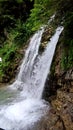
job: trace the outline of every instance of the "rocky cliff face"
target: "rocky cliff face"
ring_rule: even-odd
[[[73,68],[70,69],[66,71],[62,70],[61,65],[61,61],[63,49],[63,45],[61,40],[60,40],[57,47],[55,55],[53,61],[52,65],[51,70],[50,76],[48,76],[45,86],[45,90],[44,91],[43,96],[46,100],[50,102],[51,106],[50,110],[47,114],[45,118],[38,124],[38,130],[73,130]]]

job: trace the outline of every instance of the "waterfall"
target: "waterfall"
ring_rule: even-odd
[[[0,128],[2,128],[6,130],[29,130],[32,126],[36,122],[44,115],[49,107],[46,103],[42,98],[42,94],[44,87],[45,82],[48,74],[50,72],[50,68],[55,50],[59,37],[63,29],[63,27],[58,27],[56,30],[55,34],[52,37],[48,43],[44,51],[40,56],[38,53],[39,47],[41,43],[41,38],[44,31],[44,28],[42,28],[36,33],[35,33],[31,39],[28,49],[27,48],[26,53],[21,66],[20,69],[19,73],[15,82],[9,87],[7,91],[14,93],[14,92],[18,93],[13,99],[12,97],[9,103],[7,99],[5,103],[0,105]],[[20,90],[22,91],[19,91]]]
[[[60,35],[63,30],[63,27],[58,27],[56,30],[55,34],[53,36],[48,43],[46,48],[42,55],[43,56],[41,56],[36,69],[32,71],[36,72],[35,73],[34,79],[35,80],[31,80],[33,84],[33,81],[34,81],[35,86],[34,84],[37,93],[35,93],[35,95],[37,98],[41,98],[44,86],[48,73],[49,75],[51,65],[53,58],[56,46]],[[37,95],[38,92],[38,97]]]

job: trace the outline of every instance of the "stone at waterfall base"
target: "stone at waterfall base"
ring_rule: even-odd
[[[57,95],[56,99],[52,100],[51,98],[51,102],[52,106],[50,110],[51,111],[48,111],[47,115],[38,123],[37,128],[36,130],[73,130],[73,93],[67,93],[60,90],[57,91]],[[73,90],[73,88],[70,89]]]
[[[39,127],[35,130],[73,130],[73,79],[72,74],[73,76],[73,71],[71,70],[68,71],[63,75],[59,77],[59,73],[57,77],[56,76],[55,74],[55,78],[51,80],[53,81],[51,85],[52,85],[52,90],[53,88],[56,89],[52,91],[56,93],[54,94],[56,95],[52,94],[48,97],[47,96],[49,103],[50,101],[51,107],[50,111],[48,111],[46,116],[39,122],[37,127]],[[60,86],[60,88],[56,88],[59,86]]]

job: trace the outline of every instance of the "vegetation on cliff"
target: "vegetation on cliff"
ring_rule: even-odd
[[[73,5],[72,7],[73,1],[72,0],[68,0],[64,1],[65,0],[60,0],[58,3],[57,10],[57,14],[61,20],[62,19],[63,19],[64,25],[64,34],[62,42],[63,42],[64,52],[63,51],[61,62],[62,60],[61,64],[63,69],[65,70],[69,69],[73,67]]]
[[[26,22],[29,16],[30,12],[31,8],[32,10],[33,5],[33,1],[27,0],[1,0],[0,3],[0,57],[2,58],[2,62],[0,62],[0,82],[9,82],[11,79],[15,74],[16,69],[22,57],[21,48],[23,48],[23,43],[24,45],[27,40],[31,32],[30,29],[27,29],[26,24]]]

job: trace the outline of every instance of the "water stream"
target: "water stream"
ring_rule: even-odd
[[[63,27],[59,27],[57,28],[55,33],[50,40],[47,45],[44,51],[41,56],[38,53],[39,47],[41,43],[41,38],[44,31],[44,30],[43,26],[37,33],[35,33],[31,39],[28,49],[27,48],[26,53],[21,66],[20,65],[20,70],[15,82],[11,85],[6,88],[0,90],[0,128],[2,128],[6,130],[29,130],[34,124],[36,122],[41,119],[41,117],[45,115],[47,110],[50,108],[42,98],[42,94],[43,92],[44,86],[47,76],[50,71],[50,68],[55,50],[59,37],[63,29]],[[4,96],[1,95],[3,94]]]

